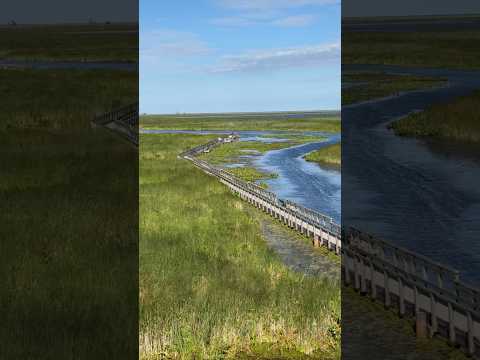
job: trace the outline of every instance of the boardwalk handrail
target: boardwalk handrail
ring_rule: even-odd
[[[115,110],[104,113],[95,117],[92,121],[92,126],[101,126],[113,130],[137,146],[139,142],[138,128],[139,122],[139,103],[134,103]]]

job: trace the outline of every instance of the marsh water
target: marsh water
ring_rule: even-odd
[[[448,79],[448,86],[440,88],[406,93],[399,96],[342,107],[342,140],[344,147],[342,170],[343,174],[342,190],[343,196],[342,225],[352,225],[426,256],[433,260],[446,264],[461,271],[461,278],[471,283],[480,284],[480,177],[480,152],[478,148],[449,144],[433,143],[411,138],[396,137],[387,127],[388,123],[413,111],[422,110],[433,104],[449,101],[459,96],[466,95],[480,87],[480,72],[435,69],[407,68],[392,66],[345,66],[342,70],[365,71],[379,71],[396,74],[423,75]]]

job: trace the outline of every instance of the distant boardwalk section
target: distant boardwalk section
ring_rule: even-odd
[[[110,112],[108,112],[96,117],[92,122],[92,127],[102,126],[115,132],[137,146],[139,145],[138,124],[139,126],[139,106],[138,102],[133,104],[129,105]]]

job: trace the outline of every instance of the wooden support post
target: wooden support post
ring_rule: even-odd
[[[367,292],[366,286],[367,274],[367,268],[363,260],[360,262],[361,266],[361,270],[362,277],[360,285],[360,290],[362,294],[366,294]]]
[[[436,307],[436,301],[435,297],[433,293],[431,293],[430,296],[431,317],[431,321],[430,336],[433,337],[437,333],[438,329],[438,325]]]
[[[416,336],[420,338],[424,338],[427,337],[427,315],[424,311],[420,311],[416,313]]]
[[[398,281],[399,285],[399,314],[402,318],[405,314],[405,291],[404,286],[403,279],[399,277]]]
[[[359,278],[358,261],[356,257],[354,259],[354,287],[357,291],[360,287],[359,280]]]
[[[373,263],[370,263],[370,272],[371,290],[371,295],[372,299],[376,299],[377,294],[376,289],[376,285],[374,279],[374,268]]]
[[[475,346],[473,332],[473,323],[472,316],[470,312],[467,312],[467,321],[468,335],[467,333],[468,339],[468,348],[467,350],[469,355],[473,355],[475,352]]]
[[[456,338],[454,323],[454,311],[451,303],[449,301],[448,305],[448,309],[449,325],[449,339],[451,344],[455,344]]]
[[[389,308],[391,303],[390,301],[390,297],[389,280],[388,274],[385,270],[383,273],[384,277],[384,281],[385,297],[385,307],[388,308]]]

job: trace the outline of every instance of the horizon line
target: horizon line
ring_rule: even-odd
[[[247,111],[219,112],[187,112],[165,113],[152,113],[140,112],[140,116],[185,116],[208,115],[254,115],[263,114],[267,115],[272,114],[303,114],[326,113],[340,113],[342,109],[325,109],[321,110],[296,110],[274,111]]]

